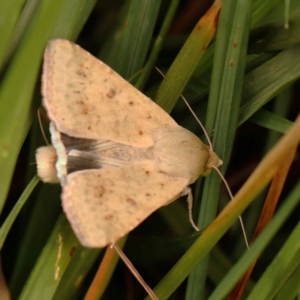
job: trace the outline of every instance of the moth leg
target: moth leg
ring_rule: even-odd
[[[196,231],[200,231],[200,230],[196,225],[194,222],[192,214],[193,202],[193,197],[191,188],[188,186],[182,191],[181,196],[187,196],[187,200],[189,213],[189,220],[191,224]]]

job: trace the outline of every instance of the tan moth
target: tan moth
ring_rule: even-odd
[[[188,187],[201,175],[207,174],[211,168],[220,166],[222,162],[213,151],[191,132],[180,126],[161,108],[131,85],[109,67],[78,46],[66,40],[56,39],[49,42],[45,51],[42,84],[43,104],[51,121],[50,126],[51,137],[53,146],[39,147],[36,156],[39,176],[45,182],[60,182],[62,186],[62,206],[73,229],[82,245],[89,247],[103,247],[115,241],[129,232],[157,209],[175,200],[189,191]]]

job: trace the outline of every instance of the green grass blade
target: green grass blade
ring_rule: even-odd
[[[23,6],[25,2],[24,0],[19,0],[11,1],[1,0],[0,3],[1,20],[0,25],[1,38],[0,49],[0,66],[2,67],[4,62],[4,58],[7,51],[7,49],[15,27],[18,21],[18,19],[21,13]]]
[[[82,290],[85,279],[91,268],[94,264],[99,255],[102,251],[102,249],[88,249],[78,245],[72,258],[72,259],[67,266],[58,285],[55,290],[55,292],[52,299],[58,300],[71,299],[79,299],[79,296],[85,294],[85,290],[86,289]]]
[[[291,126],[293,122],[279,116],[264,109],[261,109],[255,113],[249,120],[250,121],[265,128],[276,131],[281,133],[285,133]]]
[[[8,46],[5,52],[4,61],[4,66],[10,60],[20,41],[29,24],[33,17],[35,10],[37,9],[40,2],[37,0],[31,0],[26,2],[23,9],[22,10],[15,27],[14,28],[11,38],[10,38]]]
[[[150,0],[145,1],[131,0],[126,2],[124,9],[125,10],[119,22],[120,24],[115,31],[114,38],[109,41],[102,50],[100,57],[117,72],[123,77],[128,79],[142,68],[145,61],[152,37],[154,28],[157,18],[161,2],[162,1]]]
[[[267,13],[268,13],[281,2],[283,2],[280,0],[254,0],[253,3],[251,25],[252,26],[256,24],[265,17]]]
[[[147,81],[151,71],[152,71],[155,64],[163,43],[170,27],[170,26],[179,4],[179,0],[172,0],[159,33],[155,40],[152,50],[146,63],[142,73],[134,87],[138,88],[136,89],[142,90]]]
[[[155,98],[155,102],[162,107],[168,112],[171,112],[176,103],[177,100],[185,87],[201,57],[204,53],[212,39],[216,29],[216,23],[220,6],[220,1],[215,1],[209,11],[199,21],[182,48],[167,73],[161,85],[160,86]]]
[[[0,249],[2,249],[4,243],[8,233],[23,206],[26,202],[29,196],[38,183],[39,179],[36,175],[27,186],[12,210],[11,211],[9,215],[5,220],[5,221],[2,225],[0,231]]]
[[[245,80],[242,98],[242,105],[240,109],[239,124],[244,122],[259,109],[287,86],[292,83],[300,77],[300,46],[298,45],[282,51],[277,56],[246,75]]]
[[[239,261],[236,264],[227,274],[226,276],[211,295],[210,294],[209,300],[213,300],[222,299],[230,292],[234,285],[246,271],[251,264],[267,246],[269,242],[275,235],[278,230],[283,224],[299,202],[300,184],[299,182],[275,215],[273,220],[270,223],[253,244],[250,248],[250,250],[246,251]],[[251,296],[252,297],[247,299],[270,299],[264,297],[262,293],[256,294],[256,298]],[[299,242],[298,244],[298,252],[299,250]],[[255,287],[253,291],[257,288]]]
[[[121,41],[122,47],[126,48],[119,53],[121,53],[118,59],[118,69],[127,70],[120,73],[124,78],[128,78],[138,71],[144,63],[148,50],[160,7],[161,1],[151,0],[142,1],[136,0],[131,0],[127,16],[124,25],[124,32]]]
[[[253,30],[250,35],[248,53],[252,54],[265,52],[282,50],[294,46],[300,42],[300,28],[299,11],[293,13],[290,20],[289,29],[284,28],[283,22],[277,23],[272,23],[258,27]]]
[[[77,14],[83,5],[83,1],[70,1],[72,0],[58,1],[44,0],[38,7],[33,19],[28,28],[20,46],[19,47],[0,88],[0,166],[0,179],[2,184],[2,188],[0,192],[0,211],[2,210],[17,158],[22,144],[27,134],[32,121],[33,115],[37,108],[37,104],[32,105],[31,103],[45,45],[48,39],[55,36],[66,37],[72,34],[74,21],[78,16]],[[88,1],[92,8],[93,2]],[[18,120],[18,122],[11,122],[11,120]]]
[[[78,247],[79,243],[72,230],[67,219],[65,217],[62,213],[53,230],[49,240],[42,252],[32,272],[31,273],[21,294],[18,300],[39,299],[44,299],[42,300],[52,299],[58,285],[71,259],[71,255],[72,249]]]
[[[274,299],[277,300],[291,300],[296,299],[300,292],[300,280],[299,282],[300,274],[300,264],[295,271],[293,273],[285,284],[281,289]]]
[[[235,135],[239,110],[245,66],[245,55],[247,46],[251,12],[251,1],[235,1],[229,1],[224,3],[222,9],[219,22],[219,30],[217,34],[216,47],[207,114],[206,125],[206,130],[210,136],[214,131],[213,140],[214,150],[224,162],[225,169],[228,163]],[[214,171],[205,181],[197,226],[201,228],[207,227],[215,217],[216,213],[221,179]],[[201,299],[204,297],[208,260],[207,256],[191,274],[189,278],[187,294],[186,299]]]
[[[247,299],[250,300],[254,300],[259,298],[266,299],[273,299],[274,297],[290,276],[300,264],[300,224],[299,222],[287,240],[282,248],[278,253],[272,262],[268,267],[260,279],[257,283]],[[297,188],[294,190],[292,195],[299,201],[300,189],[300,184],[298,184],[298,190]],[[287,220],[287,217],[284,219]]]

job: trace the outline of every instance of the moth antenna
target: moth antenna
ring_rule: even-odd
[[[207,132],[204,126],[191,107],[185,97],[182,94],[180,95],[183,100],[190,111],[202,129],[204,133],[208,143],[211,151],[213,151],[212,144]],[[155,67],[158,72],[164,77],[166,76],[156,67]]]
[[[209,145],[211,151],[213,151],[213,149],[211,141],[206,130],[204,126],[200,120],[197,116],[194,111],[189,104],[185,97],[181,94],[181,97],[184,101],[186,105],[198,123],[202,129]]]
[[[117,245],[114,243],[113,242],[110,246],[110,247],[115,249],[115,250],[126,265],[139,282],[144,288],[150,297],[154,300],[159,300],[153,291],[147,284],[128,258],[118,245]]]
[[[233,196],[229,186],[226,180],[223,175],[217,167],[213,166],[213,167],[217,172],[221,178],[226,187],[232,201],[233,197]],[[244,237],[244,238],[246,245],[247,249],[249,249],[249,245],[245,229],[243,221],[241,216],[239,216],[240,223]]]
[[[47,145],[51,145],[50,144],[45,134],[41,119],[40,108],[37,110],[38,122],[39,120],[40,129],[42,133],[42,135]]]

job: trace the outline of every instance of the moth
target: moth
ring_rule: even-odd
[[[52,145],[37,149],[36,157],[38,175],[45,182],[60,182],[62,189],[61,197],[63,209],[76,235],[83,246],[90,247],[103,247],[115,241],[129,232],[157,209],[175,200],[187,192],[187,188],[201,175],[207,174],[213,166],[219,167],[222,162],[215,153],[194,134],[176,123],[165,111],[131,85],[109,67],[78,46],[66,40],[56,39],[49,41],[45,51],[42,80],[43,104],[51,121],[50,126]]]

